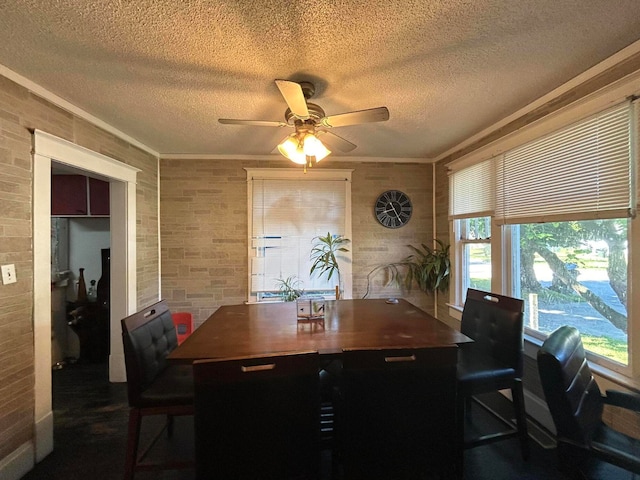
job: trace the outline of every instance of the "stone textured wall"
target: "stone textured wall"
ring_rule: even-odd
[[[141,307],[158,298],[159,278],[157,208],[157,159],[152,156],[31,93],[26,89],[0,75],[0,264],[13,263],[16,267],[17,283],[0,287],[0,363],[3,367],[0,372],[0,460],[33,438],[34,385],[33,318],[33,252],[32,247],[33,197],[32,193],[33,169],[31,153],[32,137],[29,129],[39,129],[141,169],[138,175],[137,204],[137,223],[138,233],[137,256],[138,268],[137,303]]]
[[[433,238],[433,221],[432,166],[428,164],[362,163],[350,166],[354,169],[352,180],[353,275],[353,298],[360,298],[367,292],[367,276],[374,267],[381,264],[400,261],[413,252],[406,246],[411,245],[418,247],[423,243],[430,246]],[[378,196],[383,192],[392,189],[401,190],[410,197],[413,207],[413,212],[409,223],[398,229],[389,229],[381,226],[374,216],[373,207]],[[381,274],[372,276],[368,298],[383,298],[393,296],[401,296],[432,314],[434,295],[424,293],[415,288],[410,291],[402,291],[393,285],[385,286],[387,279]]]
[[[173,311],[188,311],[193,313],[195,324],[199,325],[221,305],[235,304],[245,302],[248,294],[247,201],[246,168],[299,168],[285,160],[261,161],[197,160],[162,159],[161,164],[161,210],[162,294]],[[339,168],[352,169],[352,241],[350,247],[353,257],[353,298],[360,298],[365,294],[367,274],[378,264],[400,260],[411,252],[405,245],[430,242],[432,238],[432,165],[383,163],[349,163],[331,157],[316,168]],[[388,229],[380,226],[373,214],[373,205],[378,195],[387,189],[399,189],[408,194],[414,206],[412,218],[406,226],[399,229]],[[384,288],[382,278],[375,277],[369,297],[402,296],[431,312],[434,298],[419,291],[401,292],[391,287]]]

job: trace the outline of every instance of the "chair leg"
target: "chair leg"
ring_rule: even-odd
[[[127,448],[125,462],[124,480],[133,480],[135,469],[137,461],[137,457],[139,444],[139,437],[140,433],[142,416],[140,410],[136,408],[131,408],[129,416],[128,433]]]
[[[471,410],[466,408],[467,400],[471,397],[462,397],[458,391],[456,402],[456,416],[455,420],[456,436],[456,440],[457,444],[454,463],[454,469],[457,476],[453,478],[462,478],[464,469],[464,452],[465,448],[464,427],[465,419],[466,421],[465,413]]]
[[[515,411],[518,432],[521,445],[522,455],[524,460],[528,460],[530,452],[529,445],[528,433],[523,388],[522,381],[518,378],[511,390],[512,392],[513,404]]]

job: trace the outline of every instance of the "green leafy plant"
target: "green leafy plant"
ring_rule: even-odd
[[[344,246],[351,242],[342,235],[331,235],[329,231],[326,236],[320,236],[314,237],[310,258],[313,262],[310,271],[310,275],[315,274],[321,277],[326,274],[329,281],[335,273],[340,281],[340,270],[337,257],[340,254],[337,252],[348,252],[349,250]]]
[[[376,275],[382,272],[387,274],[387,282],[385,286],[393,283],[401,286],[410,291],[414,283],[423,291],[428,293],[438,291],[443,292],[448,289],[450,276],[450,257],[449,253],[450,247],[436,238],[436,246],[432,248],[424,244],[419,247],[407,245],[414,252],[400,261],[377,266],[367,275],[367,290],[363,298],[368,297],[371,279]]]
[[[289,302],[294,301],[298,298],[303,295],[303,290],[301,288],[301,282],[295,275],[291,275],[285,279],[276,279],[276,283],[281,296],[284,302]]]

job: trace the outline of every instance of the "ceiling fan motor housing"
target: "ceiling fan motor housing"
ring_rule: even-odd
[[[321,119],[325,117],[325,113],[323,109],[319,106],[315,104],[311,103],[307,103],[307,106],[309,114],[309,119],[316,123]],[[288,124],[294,124],[297,118],[288,107],[284,115],[285,119]]]

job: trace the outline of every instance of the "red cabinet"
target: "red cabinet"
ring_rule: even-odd
[[[109,182],[87,177],[82,175],[53,175],[51,187],[51,214],[55,216],[109,216]]]
[[[100,215],[107,216],[110,214],[109,205],[110,198],[109,195],[109,183],[95,178],[89,178],[89,211],[90,215]]]

